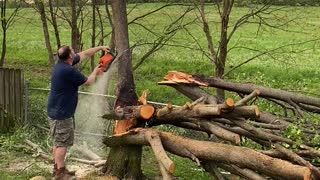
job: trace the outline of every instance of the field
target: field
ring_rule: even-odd
[[[260,85],[292,91],[319,97],[320,81],[320,37],[319,33],[320,25],[320,7],[271,7],[282,9],[274,14],[265,14],[268,23],[280,25],[281,30],[263,26],[259,28],[256,17],[249,23],[242,26],[234,35],[229,44],[230,50],[226,65],[226,72],[248,59],[266,51],[271,51],[228,73],[225,78],[231,81],[254,83]],[[207,57],[203,55],[199,48],[198,43],[206,52],[207,44],[205,36],[202,30],[202,25],[198,23],[192,23],[186,27],[198,42],[195,42],[185,30],[181,30],[162,48],[151,56],[140,66],[135,70],[134,75],[137,95],[140,95],[142,91],[147,89],[149,93],[148,100],[152,101],[182,105],[187,99],[171,88],[157,85],[168,72],[172,70],[182,71],[191,74],[202,74],[208,76],[214,75],[214,67]],[[51,68],[49,64],[40,19],[31,8],[21,9],[16,20],[7,33],[7,53],[4,67],[19,68],[24,70],[26,80],[30,81],[30,88],[50,88],[50,74]],[[13,134],[0,135],[0,179],[26,179],[39,174],[50,177],[48,169],[37,166],[39,160],[35,160],[30,156],[26,156],[26,150],[19,146],[25,138],[33,139],[45,148],[48,140],[47,135],[34,128],[26,127]],[[130,45],[154,42],[158,36],[162,35],[173,21],[186,9],[174,5],[138,21],[138,23],[129,25]],[[40,123],[45,124],[45,110],[47,92],[32,91],[30,99],[30,125]],[[210,179],[209,175],[204,172],[191,161],[174,156],[172,156],[177,165],[177,171],[175,175],[181,179]],[[220,33],[219,16],[215,7],[208,5],[206,8],[214,43],[218,45]],[[152,151],[146,149],[144,156],[143,170],[148,177],[156,177],[159,172],[155,161],[151,161]],[[137,6],[129,5],[129,10],[135,7],[128,16],[129,22],[136,17],[161,6],[161,4],[142,4]],[[133,65],[137,64],[151,46],[141,45],[133,49]],[[66,23],[60,22],[60,33],[62,44],[70,44],[70,29]],[[248,12],[248,8],[242,7],[234,7],[231,15],[230,26],[234,24],[238,18]],[[84,23],[83,44],[84,48],[89,48],[91,43],[90,33],[91,25],[88,21]],[[259,102],[260,109],[281,113],[279,107],[263,102]],[[114,68],[112,75],[112,80],[107,93],[113,95],[116,82],[116,72]],[[182,23],[192,22],[198,14],[196,10],[187,14]],[[19,170],[10,170],[11,165],[20,161],[27,162]],[[141,27],[140,23],[156,32],[156,35]],[[56,47],[52,28],[51,30],[52,47]],[[84,70],[84,74],[89,74],[89,62]],[[107,31],[111,29],[106,22],[105,27]],[[103,148],[96,147],[98,151],[103,153]],[[231,97],[238,98],[233,94],[226,94]],[[83,116],[78,110],[77,116]],[[89,88],[84,88],[83,91],[89,91]],[[109,42],[109,37],[104,41]],[[214,92],[211,88],[207,91]],[[99,58],[95,58],[96,64]],[[273,50],[280,47],[284,48]]]

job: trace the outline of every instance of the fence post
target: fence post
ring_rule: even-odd
[[[24,123],[28,123],[28,108],[29,92],[29,81],[27,80],[25,81],[24,96],[25,94],[24,98],[25,96],[24,103]]]

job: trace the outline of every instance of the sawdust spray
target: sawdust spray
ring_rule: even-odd
[[[105,135],[109,133],[110,135],[110,129],[112,121],[104,119],[101,116],[104,114],[108,113],[108,110],[112,105],[106,97],[99,95],[102,94],[106,94],[110,83],[111,75],[114,74],[114,65],[106,72],[101,75],[99,75],[97,80],[94,84],[90,86],[89,91],[90,95],[86,94],[79,94],[79,99],[77,108],[75,116],[75,130],[80,133],[80,138],[76,137],[76,141],[85,138],[87,142],[94,143],[99,143],[95,145],[98,145],[101,143],[102,138],[95,134],[101,134]]]

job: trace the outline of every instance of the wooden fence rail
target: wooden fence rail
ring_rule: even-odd
[[[21,70],[17,69],[0,68],[0,132],[7,132],[13,127],[18,124],[22,124],[24,117],[24,95],[23,97],[24,91],[24,76]]]

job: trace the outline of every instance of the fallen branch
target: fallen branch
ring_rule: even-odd
[[[157,133],[153,131],[147,131],[146,134],[146,138],[148,141],[154,152],[154,154],[159,163],[160,167],[162,167],[171,174],[173,174],[175,169],[175,166],[171,159],[168,157],[164,149],[163,148],[160,137],[159,137],[158,133]],[[165,176],[164,173],[163,176]]]
[[[296,162],[301,165],[303,165],[309,168],[314,172],[315,176],[315,177],[319,177],[320,179],[320,170],[314,166],[309,162],[305,160],[301,157],[295,153],[285,148],[281,145],[277,143],[278,144],[274,144],[275,148],[280,152],[282,153],[289,158],[295,162]]]
[[[164,149],[170,152],[183,157],[189,157],[189,154],[182,150],[186,149],[192,153],[196,158],[217,161],[225,163],[229,163],[238,165],[242,167],[254,170],[272,177],[275,177],[285,179],[311,179],[312,172],[309,168],[304,166],[294,165],[291,163],[283,160],[272,158],[255,151],[248,148],[228,145],[205,141],[198,141],[177,136],[172,134],[149,129],[138,129],[136,134],[105,138],[104,143],[108,146],[119,146],[127,144],[146,145],[150,144],[146,138],[146,132],[151,131],[159,134]]]

